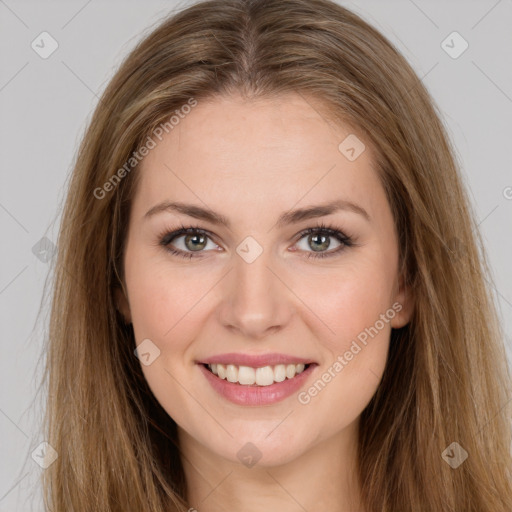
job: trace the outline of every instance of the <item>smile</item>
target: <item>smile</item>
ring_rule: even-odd
[[[302,363],[296,364],[281,364],[256,368],[248,366],[240,366],[233,364],[223,365],[225,364],[210,364],[206,365],[209,370],[220,378],[232,383],[237,383],[240,385],[246,385],[269,386],[273,384],[282,382],[286,379],[291,379],[300,374],[309,366]]]
[[[198,367],[208,383],[219,397],[236,405],[249,406],[262,406],[275,404],[299,392],[303,388],[319,366],[317,363],[282,363],[258,367],[223,363],[197,363]]]

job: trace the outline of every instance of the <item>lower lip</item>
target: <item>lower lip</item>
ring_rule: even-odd
[[[317,364],[312,364],[301,373],[290,379],[286,378],[284,381],[267,386],[247,385],[241,385],[237,383],[232,383],[215,375],[202,364],[198,364],[201,370],[212,387],[222,396],[233,403],[238,405],[257,406],[273,404],[285,399],[300,389],[304,384],[314,370]]]

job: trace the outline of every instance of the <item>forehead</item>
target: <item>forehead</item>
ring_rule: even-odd
[[[149,208],[158,201],[174,199],[189,200],[229,208],[261,210],[275,204],[280,210],[291,207],[300,201],[302,206],[312,203],[344,198],[364,203],[371,216],[373,207],[385,198],[374,167],[371,149],[368,145],[352,162],[343,151],[355,144],[356,155],[363,149],[361,135],[348,126],[328,121],[315,103],[298,94],[289,94],[280,97],[251,100],[230,96],[201,101],[170,130],[143,159],[138,171],[141,177],[133,208]]]

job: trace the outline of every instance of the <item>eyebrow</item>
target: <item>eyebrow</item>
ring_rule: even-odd
[[[364,208],[352,202],[345,200],[336,200],[331,202],[323,204],[288,211],[281,214],[276,224],[279,227],[298,223],[304,220],[325,216],[341,210],[354,212],[362,216],[371,223],[371,218]],[[144,220],[162,212],[177,212],[198,219],[204,220],[216,225],[222,225],[230,229],[231,223],[227,217],[208,208],[204,208],[196,205],[179,202],[165,201],[154,206],[144,214]]]

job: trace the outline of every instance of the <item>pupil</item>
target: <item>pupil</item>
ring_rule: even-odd
[[[319,243],[324,247],[320,247],[320,251],[322,249],[327,249],[329,246],[328,236],[315,234],[310,236],[310,242],[315,239],[319,238],[323,241]],[[313,248],[316,252],[318,250],[314,248],[314,245]],[[327,239],[327,243],[326,241]]]
[[[199,235],[196,234],[192,235],[187,235],[185,239],[185,243],[187,247],[188,248],[193,251],[196,251],[202,249],[205,244],[205,238],[207,238],[203,235]],[[197,239],[199,238],[201,240],[197,245],[194,241],[191,246],[189,243],[192,239]]]

